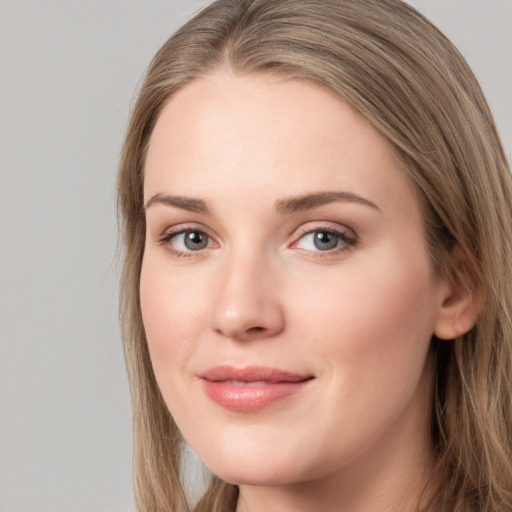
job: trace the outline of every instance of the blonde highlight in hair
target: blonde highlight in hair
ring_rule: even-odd
[[[476,79],[458,51],[430,22],[400,0],[218,0],[199,13],[167,41],[152,61],[133,111],[120,163],[118,183],[118,197],[124,245],[124,263],[121,284],[121,322],[133,402],[134,418],[134,468],[137,506],[140,512],[223,512],[236,509],[237,488],[214,477],[211,486],[195,508],[190,506],[180,482],[181,436],[162,399],[151,366],[140,309],[139,282],[145,235],[143,199],[144,159],[152,130],[164,105],[178,89],[220,67],[227,67],[237,74],[275,73],[316,83],[336,93],[372,123],[388,140],[402,159],[403,167],[416,189],[424,211],[426,241],[435,273],[470,280],[482,306],[475,326],[469,333],[451,341],[432,340],[436,363],[432,411],[432,449],[438,463],[424,489],[428,504],[422,510],[448,510],[456,512],[503,512],[512,509],[512,187],[509,167],[488,107]],[[464,254],[464,268],[454,268],[452,255],[455,247]]]

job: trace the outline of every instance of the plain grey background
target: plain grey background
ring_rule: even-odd
[[[202,0],[0,0],[0,512],[121,512],[134,510],[131,487],[131,413],[117,320],[117,284],[119,265],[114,261],[117,241],[114,197],[116,166],[134,92],[150,59],[167,37],[206,1]],[[488,98],[509,155],[512,147],[512,0],[410,0],[455,41],[475,71]]]

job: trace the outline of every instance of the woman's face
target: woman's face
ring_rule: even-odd
[[[427,449],[431,367],[428,349],[446,290],[445,283],[433,277],[425,246],[421,211],[417,197],[389,144],[373,127],[336,96],[310,83],[277,77],[235,76],[226,70],[195,81],[176,93],[163,109],[152,135],[146,161],[144,191],[147,221],[147,235],[141,277],[141,306],[154,372],[167,405],[184,436],[206,465],[225,480],[242,484],[274,485],[318,481],[342,474],[356,480],[358,475],[409,473],[420,466]]]

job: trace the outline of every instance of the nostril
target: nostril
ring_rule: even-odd
[[[255,332],[253,333],[261,332],[265,330],[265,328],[258,326],[250,328],[249,328],[247,332]]]

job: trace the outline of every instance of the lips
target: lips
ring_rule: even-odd
[[[298,374],[267,367],[254,367],[236,368],[229,366],[217,366],[206,371],[199,376],[206,394],[212,401],[229,410],[240,412],[250,412],[260,410],[279,400],[284,399],[299,392],[314,378],[310,375]]]

